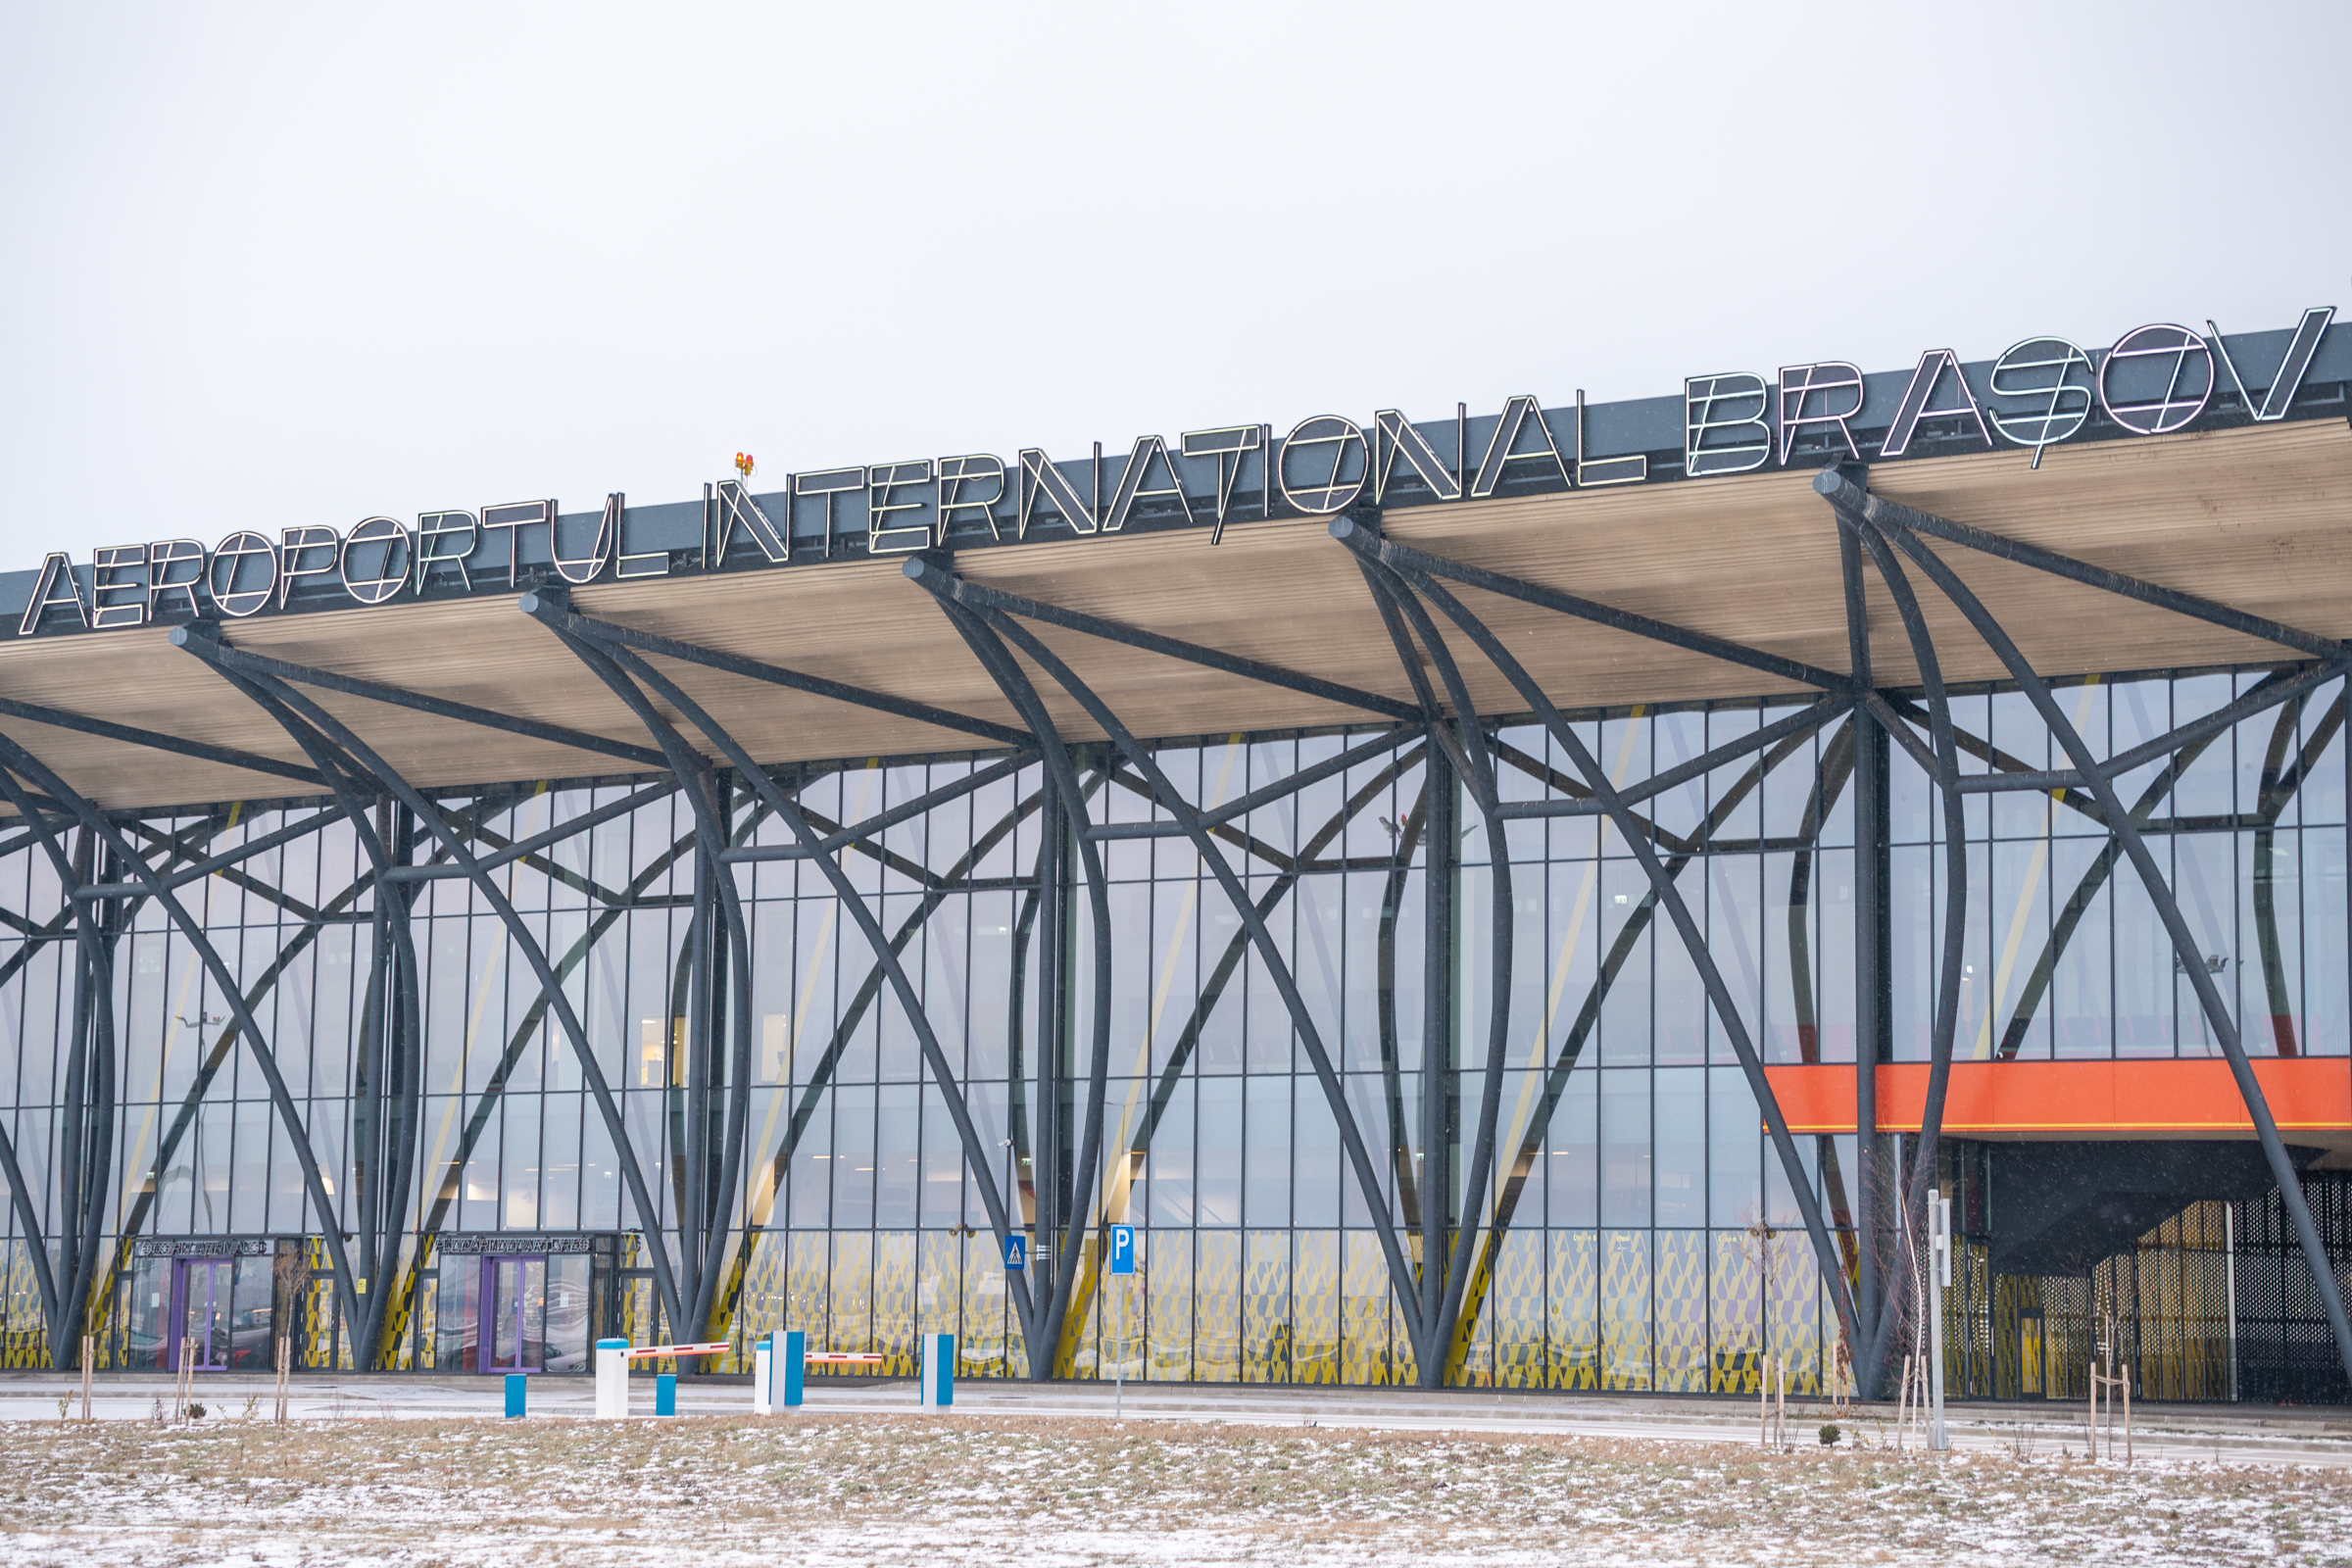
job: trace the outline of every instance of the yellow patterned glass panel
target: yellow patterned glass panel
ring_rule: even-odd
[[[736,1320],[740,1332],[739,1345],[756,1345],[760,1339],[788,1331],[787,1313],[789,1246],[785,1233],[764,1230],[749,1238],[750,1254],[746,1262]]]
[[[1143,1262],[1144,1276],[1143,1377],[1152,1381],[1188,1381],[1193,1372],[1193,1262],[1190,1234],[1179,1229],[1147,1234]]]
[[[1706,1232],[1690,1230],[1668,1230],[1656,1232],[1655,1339],[1656,1386],[1661,1392],[1697,1393],[1707,1390],[1707,1325]]]
[[[1253,1231],[1247,1233],[1247,1265],[1243,1332],[1243,1382],[1282,1383],[1292,1381],[1295,1331],[1290,1301],[1290,1234],[1286,1231]]]
[[[1006,1275],[1003,1267],[1000,1242],[992,1232],[961,1239],[959,1356],[965,1375],[1013,1378],[1026,1375],[1026,1356],[1016,1324],[1009,1311]]]
[[[1604,1232],[1600,1289],[1601,1387],[1613,1392],[1646,1392],[1651,1386],[1650,1283],[1650,1233],[1644,1229]]]
[[[1296,1330],[1293,1351],[1292,1381],[1312,1384],[1332,1384],[1340,1381],[1340,1232],[1316,1230],[1297,1232],[1293,1297]]]
[[[870,1233],[832,1233],[832,1266],[830,1275],[828,1344],[832,1350],[856,1353],[872,1352],[872,1308],[873,1238]]]
[[[1196,1276],[1195,1381],[1226,1383],[1242,1382],[1241,1338],[1242,1236],[1236,1231],[1204,1231],[1197,1234],[1199,1259]]]
[[[947,1332],[959,1334],[959,1292],[960,1237],[948,1231],[921,1232],[916,1282],[916,1311],[918,1332],[925,1334]]]
[[[1592,1391],[1599,1387],[1600,1350],[1599,1346],[1597,1237],[1592,1230],[1549,1232],[1547,1239],[1546,1339],[1549,1388]]]
[[[874,1235],[874,1266],[872,1296],[873,1332],[872,1349],[886,1358],[873,1372],[884,1377],[911,1377],[915,1375],[914,1357],[917,1236],[911,1232],[882,1232]]]
[[[787,1315],[785,1329],[805,1332],[809,1351],[833,1348],[830,1338],[830,1241],[824,1232],[790,1232]]]
[[[1341,1330],[1341,1382],[1357,1386],[1384,1386],[1397,1381],[1393,1342],[1391,1274],[1377,1234],[1367,1231],[1348,1231],[1343,1233]]]
[[[1544,1359],[1544,1234],[1539,1231],[1514,1230],[1504,1234],[1489,1300],[1493,1326],[1494,1385],[1521,1390],[1546,1386]]]
[[[1752,1394],[1758,1390],[1765,1348],[1764,1282],[1769,1240],[1754,1231],[1713,1232],[1710,1281],[1710,1392],[1721,1394]]]
[[[1823,1392],[1823,1329],[1820,1273],[1809,1236],[1798,1228],[1778,1230],[1770,1242],[1771,1276],[1768,1320],[1772,1350],[1788,1365],[1789,1393],[1815,1396]],[[1962,1343],[1956,1334],[1946,1339],[1953,1348]]]

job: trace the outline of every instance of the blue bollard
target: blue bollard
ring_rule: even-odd
[[[521,1373],[508,1373],[505,1380],[505,1416],[510,1419],[522,1418],[526,1412],[526,1376]]]
[[[953,1405],[956,1355],[955,1335],[946,1333],[925,1334],[921,1339],[922,1360],[920,1371],[920,1404],[926,1408],[947,1408]]]
[[[789,1331],[783,1338],[783,1366],[779,1380],[782,1390],[781,1404],[787,1408],[798,1408],[804,1403],[804,1384],[807,1356],[807,1335],[805,1331]]]
[[[677,1380],[675,1374],[660,1374],[657,1379],[655,1415],[660,1416],[674,1416],[676,1412],[676,1399]]]

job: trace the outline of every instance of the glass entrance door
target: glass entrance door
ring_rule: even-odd
[[[484,1321],[479,1337],[480,1372],[540,1371],[546,1365],[548,1261],[546,1255],[491,1255],[483,1256],[479,1298]]]
[[[173,1283],[173,1305],[168,1321],[172,1328],[166,1346],[166,1369],[180,1371],[183,1352],[192,1352],[186,1364],[194,1370],[225,1370],[230,1365],[234,1258],[177,1259]]]

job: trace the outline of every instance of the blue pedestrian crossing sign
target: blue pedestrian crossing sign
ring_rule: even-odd
[[[1007,1234],[1004,1245],[1004,1264],[1007,1271],[1025,1271],[1028,1247],[1028,1238],[1025,1233],[1015,1232]]]
[[[1113,1275],[1133,1275],[1136,1271],[1136,1240],[1134,1227],[1123,1224],[1109,1226],[1109,1273]]]

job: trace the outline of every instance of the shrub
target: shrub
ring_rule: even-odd
[[[1835,1423],[1823,1425],[1819,1430],[1818,1436],[1820,1444],[1824,1446],[1835,1446],[1839,1442],[1842,1434]]]

